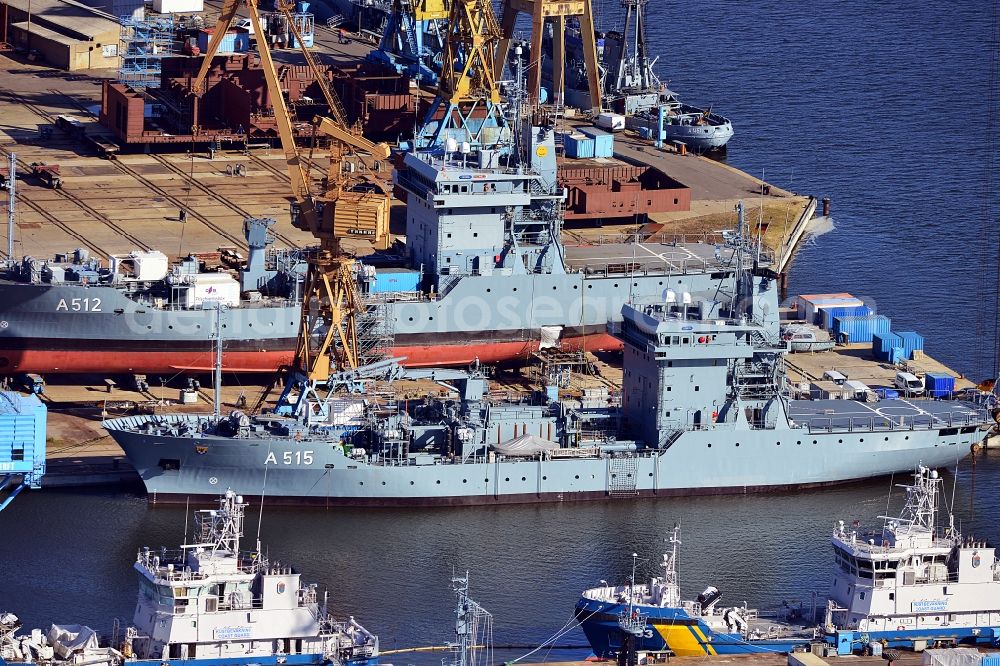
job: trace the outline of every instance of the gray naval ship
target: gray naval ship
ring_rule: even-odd
[[[227,341],[224,359],[227,370],[271,372],[291,358],[297,336],[305,264],[300,251],[273,248],[270,230],[275,220],[250,218],[243,224],[249,250],[245,263],[233,252],[219,254],[229,265],[209,266],[196,255],[172,263],[164,253],[154,250],[112,255],[107,264],[82,248],[47,261],[27,256],[6,266],[0,277],[0,372],[77,373],[175,373],[181,370],[208,371],[213,365],[212,335],[217,302],[227,306]]]
[[[623,306],[619,336],[625,346],[622,403],[595,406],[559,399],[551,386],[524,400],[494,399],[482,374],[474,372],[425,373],[448,387],[451,395],[417,400],[377,399],[356,373],[337,379],[367,393],[353,396],[293,381],[276,412],[251,417],[245,414],[131,416],[103,422],[138,471],[152,501],[181,502],[232,486],[274,502],[367,506],[523,503],[700,493],[734,493],[818,486],[904,471],[921,464],[946,467],[968,454],[991,419],[981,406],[957,401],[889,400],[873,404],[839,400],[793,401],[782,363],[788,347],[780,337],[776,278],[763,251],[736,232],[712,255],[710,272],[674,273],[657,299],[636,299]]]
[[[558,202],[554,134],[548,129],[534,143],[533,161],[520,171],[483,168],[477,154],[406,154],[406,166],[397,183],[409,200],[404,253],[362,258],[374,271],[359,271],[359,287],[386,325],[387,346],[409,366],[425,367],[525,361],[542,346],[558,345],[594,350],[619,349],[622,343],[608,333],[608,325],[621,323],[621,304],[630,298],[657,298],[668,285],[682,282],[695,291],[719,282],[712,244],[679,244],[666,235],[642,239],[609,237],[595,244],[566,246],[561,239],[562,217],[550,211]],[[226,303],[224,370],[272,372],[292,360],[299,323],[302,264],[298,253],[268,247],[270,220],[247,220],[249,252],[245,265],[234,271],[206,271],[195,258],[171,267],[162,252],[140,252],[113,258],[111,268],[82,253],[49,261],[25,258],[0,276],[0,372],[174,373],[185,370],[209,372],[213,366],[214,302]]]

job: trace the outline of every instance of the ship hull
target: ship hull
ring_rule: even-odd
[[[614,273],[637,253],[631,246],[603,245],[595,262],[595,248],[584,248],[569,274],[463,276],[454,280],[444,295],[386,302],[384,316],[392,321],[393,354],[407,359],[403,365],[422,367],[470,364],[478,358],[483,363],[524,362],[545,343],[590,350],[621,349],[621,343],[608,335],[608,325],[621,321],[621,306],[627,299],[660,299],[670,278],[661,273],[626,276]],[[169,373],[210,370],[214,363],[215,309],[161,309],[133,300],[112,286],[97,286],[0,283],[0,373]],[[223,315],[224,371],[269,372],[292,360],[300,318],[299,306],[289,300],[226,309]],[[717,278],[704,271],[701,254],[691,254],[689,270],[680,261],[672,270],[689,271],[683,276],[685,286],[692,291],[731,289],[732,277]],[[675,248],[652,244],[657,270],[666,266],[656,256],[668,256]],[[700,244],[694,249],[710,258],[712,245]],[[600,275],[587,275],[580,271],[586,265],[602,271]],[[575,248],[567,249],[572,262]]]
[[[150,344],[141,340],[107,341],[81,340],[76,342],[36,340],[26,349],[0,348],[0,363],[7,372],[59,373],[173,373],[178,371],[211,372],[215,356],[210,339],[192,346],[182,350],[180,343],[164,343],[161,349],[150,349]],[[417,340],[408,345],[405,338],[392,348],[393,357],[404,358],[403,365],[410,367],[433,367],[467,365],[476,361],[489,364],[528,360],[531,354],[539,350],[542,342],[537,339],[509,340],[513,332],[493,331],[479,339],[466,338],[448,343],[428,344]],[[223,366],[227,372],[271,373],[293,361],[295,340],[282,339],[265,341],[228,341],[224,343]],[[622,346],[621,341],[606,333],[572,335],[562,338],[562,348],[596,351],[619,350]],[[233,347],[249,347],[242,350]]]
[[[382,465],[344,456],[340,443],[349,435],[333,431],[324,441],[297,441],[292,438],[235,439],[208,435],[154,435],[141,431],[142,417],[124,417],[104,424],[142,478],[151,502],[179,502],[217,494],[219,488],[238,487],[250,497],[265,495],[274,503],[357,506],[361,507],[507,504],[619,499],[698,494],[726,494],[803,489],[875,477],[914,468],[917,464],[948,466],[968,454],[979,433],[975,427],[922,430],[810,433],[805,429],[727,433],[689,430],[665,451],[618,457],[511,459],[462,463]]]

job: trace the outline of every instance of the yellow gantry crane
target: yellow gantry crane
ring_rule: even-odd
[[[226,0],[192,89],[201,95],[207,74],[240,4],[247,6],[257,37],[257,45],[297,208],[292,221],[296,227],[310,232],[321,243],[318,251],[310,254],[303,298],[295,364],[311,382],[324,383],[334,372],[357,369],[360,364],[357,335],[357,318],[363,306],[357,295],[353,259],[343,254],[340,239],[350,235],[361,235],[378,246],[387,242],[391,187],[388,180],[389,146],[383,143],[375,144],[364,138],[360,127],[349,127],[343,107],[325,72],[321,71],[302,39],[293,19],[291,3],[280,0],[277,7],[284,16],[329,107],[330,117],[313,119],[314,130],[330,139],[330,164],[325,191],[318,195],[312,194],[309,175],[296,145],[292,119],[281,83],[263,30],[257,0]]]

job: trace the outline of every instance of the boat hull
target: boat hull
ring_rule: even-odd
[[[165,344],[163,349],[150,349],[149,343],[141,340],[113,341],[80,340],[75,342],[65,341],[36,341],[26,349],[0,348],[0,364],[9,372],[54,373],[141,373],[212,372],[215,356],[209,340],[184,349],[180,343]],[[510,340],[514,332],[490,331],[480,339],[469,338],[436,344],[420,343],[406,344],[405,336],[391,351],[396,358],[405,358],[403,365],[409,367],[434,367],[467,365],[477,360],[489,364],[528,360],[542,346],[539,339]],[[226,342],[222,365],[227,372],[270,373],[290,364],[294,356],[294,340]],[[622,341],[606,333],[569,335],[561,340],[563,348],[596,351],[620,350]]]

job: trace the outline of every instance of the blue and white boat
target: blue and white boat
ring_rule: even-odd
[[[971,645],[1000,645],[1000,564],[994,547],[979,539],[961,536],[950,513],[947,528],[936,525],[942,481],[937,472],[921,464],[914,473],[914,483],[904,486],[907,499],[898,517],[884,517],[883,530],[865,535],[839,521],[831,538],[837,566],[821,627],[808,626],[815,614],[787,606],[768,616],[747,606],[722,608],[719,589],[709,586],[694,600],[681,600],[676,567],[679,530],[669,539],[673,549],[663,557],[664,576],[636,585],[634,567],[630,584],[615,586],[606,585],[586,590],[576,606],[576,616],[597,657],[610,658],[627,651],[672,652],[680,656],[777,652],[789,652],[813,642],[824,642],[844,655],[876,645],[920,649],[932,646]]]
[[[0,666],[8,664],[115,666],[339,666],[377,666],[379,640],[351,617],[345,621],[336,620],[327,613],[325,599],[321,604],[315,584],[304,585],[295,569],[264,557],[259,541],[252,552],[240,551],[246,502],[230,490],[221,497],[218,509],[195,512],[195,543],[184,543],[178,551],[141,549],[134,566],[139,575],[139,594],[132,625],[106,645],[92,629],[78,625],[54,625],[44,635],[38,628],[25,635],[17,635],[22,623],[11,613],[0,613]]]
[[[576,616],[595,654],[602,658],[612,658],[624,651],[663,653],[670,651],[679,656],[699,656],[764,652],[783,653],[807,644],[819,637],[817,630],[797,621],[800,609],[787,608],[768,614],[743,606],[726,608],[720,605],[722,594],[715,586],[709,586],[694,600],[681,599],[676,564],[680,542],[678,526],[670,538],[671,551],[662,556],[663,578],[655,577],[647,584],[635,584],[635,557],[633,553],[633,572],[629,584],[616,586],[606,584],[585,591],[576,606]]]
[[[981,539],[963,536],[955,526],[954,516],[950,514],[947,526],[937,525],[942,480],[936,471],[922,465],[915,471],[913,485],[905,485],[906,502],[898,518],[883,517],[884,525],[881,531],[868,535],[859,534],[856,524],[846,528],[844,521],[838,521],[832,537],[836,566],[825,618],[825,633],[838,643],[838,651],[845,651],[848,644],[866,646],[873,640],[894,647],[964,644],[1000,645],[1000,565],[994,548]]]

